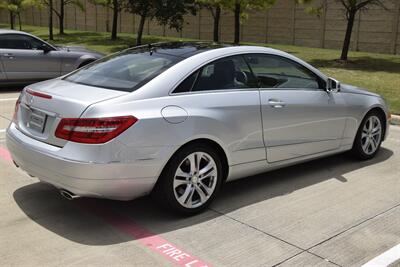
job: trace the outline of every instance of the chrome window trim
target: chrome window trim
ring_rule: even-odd
[[[194,73],[202,68],[207,65],[213,62],[227,57],[234,56],[241,56],[258,54],[263,55],[267,55],[272,56],[281,57],[296,63],[300,65],[308,70],[316,76],[327,83],[326,79],[306,66],[300,62],[295,61],[287,56],[272,53],[264,52],[232,52],[209,60],[205,62],[188,72],[188,74],[186,75],[175,84],[169,92],[168,96],[192,94],[197,92],[186,92],[174,93],[173,91],[177,89],[178,86]],[[305,90],[326,91],[326,88],[311,89],[303,88],[267,88],[259,87],[258,90]],[[205,90],[199,92],[212,92],[219,91],[219,92],[223,91],[227,92],[232,91],[247,91],[253,88],[246,88],[244,89],[235,89],[213,90]]]

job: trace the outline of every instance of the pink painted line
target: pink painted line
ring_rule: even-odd
[[[186,252],[160,236],[152,233],[135,222],[131,219],[127,217],[111,211],[108,207],[100,207],[93,205],[87,205],[85,208],[96,215],[115,228],[133,238],[139,242],[142,245],[165,258],[169,261],[181,267],[212,267],[204,261]],[[0,147],[0,158],[8,162],[12,162],[12,159],[11,155],[7,149]]]
[[[1,158],[7,162],[12,162],[12,158],[11,155],[7,149],[0,147],[0,158]]]
[[[169,261],[181,267],[209,267],[211,266],[204,261],[179,248],[170,242],[159,236],[151,232],[139,225],[131,219],[125,216],[116,213],[107,208],[90,205],[90,211],[118,230],[132,237],[142,245],[165,258]]]

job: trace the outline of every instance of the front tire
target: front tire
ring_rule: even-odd
[[[384,124],[381,115],[378,113],[373,111],[366,115],[361,124],[357,133],[353,146],[352,151],[355,156],[362,160],[367,160],[373,158],[377,153],[381,145],[383,138],[384,131],[383,128]]]
[[[209,206],[217,194],[222,184],[223,176],[222,163],[218,153],[213,147],[203,144],[194,144],[183,148],[173,156],[162,173],[156,192],[157,196],[161,201],[165,205],[180,213],[189,214],[195,214],[200,212]]]

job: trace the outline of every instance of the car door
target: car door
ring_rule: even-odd
[[[40,40],[27,35],[19,34],[4,34],[0,36],[2,46],[1,47],[1,57],[4,69],[9,81],[21,81],[25,80],[28,81],[48,79],[60,76],[61,66],[61,61],[58,54],[58,51],[48,45]]]
[[[242,56],[231,56],[209,63],[193,73],[187,78],[174,90],[173,95],[179,95],[175,100],[174,104],[186,109],[191,119],[186,124],[188,128],[195,128],[194,132],[204,136],[211,136],[223,142],[227,149],[230,157],[230,164],[234,165],[251,162],[266,160],[265,150],[262,135],[259,89],[256,82]],[[193,125],[189,124],[193,121]]]
[[[0,55],[0,84],[2,81],[6,81],[7,79],[6,73],[5,73],[1,57]],[[2,50],[0,47],[0,54]]]
[[[301,158],[306,156],[336,149],[340,147],[346,119],[346,108],[344,100],[340,93],[326,92],[326,82],[303,65],[288,58],[281,56],[265,54],[245,55],[245,57],[255,75],[259,79],[264,140],[266,148],[268,162],[275,162],[297,158]]]

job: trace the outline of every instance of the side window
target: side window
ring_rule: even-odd
[[[196,72],[192,74],[181,83],[174,91],[174,93],[178,93],[189,92],[191,91],[196,80],[198,75],[199,71],[196,71]]]
[[[0,48],[7,49],[11,49],[34,50],[41,49],[41,47],[45,44],[40,41],[36,39],[29,36],[26,36],[18,34],[7,34],[3,35],[0,35]]]
[[[231,56],[218,60],[206,65],[194,73],[181,83],[173,92],[177,93],[193,91],[204,91],[215,90],[234,89],[253,88],[257,87],[256,80],[252,74],[247,64],[242,56]]]
[[[318,89],[323,87],[322,83],[318,77],[308,69],[297,63],[289,59],[283,57],[271,55],[264,55],[257,54],[253,55],[246,55],[245,58],[259,82],[261,88],[301,88]]]
[[[31,37],[27,36],[26,35],[27,40],[31,45],[31,49],[38,50],[44,49],[42,48],[45,46],[49,46],[45,44],[47,43],[41,42],[41,41]]]
[[[203,67],[200,71],[197,80],[192,89],[192,91],[225,90],[223,89],[239,89],[256,87],[254,83],[254,79],[250,70],[248,66],[244,60],[241,56],[232,56],[215,61]]]

